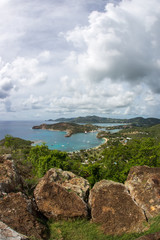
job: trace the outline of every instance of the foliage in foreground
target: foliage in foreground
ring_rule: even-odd
[[[124,183],[127,178],[129,171],[132,166],[139,166],[146,165],[150,167],[160,167],[160,144],[157,144],[153,138],[143,138],[141,139],[137,139],[131,140],[125,145],[119,142],[115,145],[110,145],[109,148],[107,143],[105,150],[101,154],[101,159],[97,160],[96,157],[90,159],[90,156],[87,156],[88,160],[88,164],[81,164],[77,174],[89,180],[92,187],[97,181],[104,179],[108,179],[119,182]]]
[[[32,171],[32,175],[38,178],[42,177],[50,168],[61,168],[62,170],[71,171],[76,174],[85,178],[89,181],[92,186],[97,182],[103,179],[108,179],[119,182],[124,183],[127,177],[129,171],[132,166],[142,165],[146,165],[152,167],[160,167],[160,143],[158,143],[156,138],[145,137],[145,138],[129,140],[127,144],[123,144],[119,141],[113,144],[109,142],[105,146],[98,156],[95,150],[81,151],[76,154],[70,154],[56,150],[49,150],[45,144],[39,146],[31,147],[31,142],[27,141],[7,135],[3,142],[3,146],[11,150],[16,161],[18,160],[18,166],[21,171],[25,172]],[[32,178],[28,180],[32,182]],[[87,162],[84,161],[87,159]],[[28,172],[28,176],[30,173]]]
[[[67,240],[71,240],[69,239],[76,240],[134,240],[140,236],[151,233],[154,233],[160,231],[160,216],[157,217],[151,220],[150,224],[150,229],[144,233],[140,233],[126,234],[119,236],[110,236],[104,235],[100,228],[100,226],[96,224],[90,223],[89,221],[85,220],[65,221],[60,221],[53,223],[50,224],[50,239],[48,240],[62,240],[60,239]]]
[[[70,168],[70,164],[69,160],[68,155],[66,152],[62,152],[57,150],[49,150],[47,146],[44,144],[40,146],[38,146],[32,147],[28,156],[28,161],[30,161],[33,167],[33,171],[36,176],[40,178],[41,177],[50,169],[54,167],[63,169],[64,170],[69,170]]]
[[[26,140],[11,136],[12,135],[6,135],[4,139],[0,141],[0,145],[4,145],[6,148],[10,148],[11,151],[19,149],[26,149],[31,147],[31,144],[32,142],[28,140],[28,141]]]
[[[88,155],[88,161],[86,164],[82,163],[80,159],[70,158],[67,153],[56,150],[49,150],[46,145],[36,146],[31,148],[28,159],[31,163],[34,170],[34,174],[38,177],[42,177],[50,168],[54,167],[73,172],[76,174],[85,178],[89,181],[92,187],[97,181],[104,179],[108,179],[119,182],[123,183],[126,179],[129,171],[132,166],[142,165],[146,165],[152,167],[160,167],[160,144],[156,144],[154,138],[143,138],[141,139],[136,139],[129,142],[129,143],[125,145],[118,143],[119,144],[104,148],[106,149],[100,154],[104,157],[100,160],[94,159]]]

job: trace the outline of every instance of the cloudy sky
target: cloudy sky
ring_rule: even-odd
[[[159,0],[61,0],[0,0],[0,112],[1,120],[20,120],[43,119],[92,115],[111,117],[129,118],[138,116],[149,117],[160,117],[160,4]]]

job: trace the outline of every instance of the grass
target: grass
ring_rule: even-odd
[[[86,220],[78,220],[70,221],[72,220],[66,221],[61,221],[50,223],[50,236],[49,240],[100,240],[134,240],[143,235],[149,234],[150,233],[154,233],[160,231],[160,216],[158,216],[150,221],[150,226],[149,230],[143,233],[123,234],[125,235],[117,236],[110,236],[104,235],[100,228],[100,226],[96,224],[90,222]]]

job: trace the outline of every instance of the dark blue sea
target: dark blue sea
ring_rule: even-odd
[[[98,146],[104,142],[104,139],[100,139],[96,138],[97,132],[93,132],[85,134],[81,133],[72,135],[71,137],[67,138],[65,136],[65,132],[56,131],[42,130],[32,129],[33,126],[42,124],[47,122],[43,121],[0,121],[0,139],[2,139],[8,134],[13,136],[14,137],[18,137],[26,140],[30,140],[35,142],[38,144],[40,144],[44,142],[49,148],[50,149],[55,149],[68,152],[73,151],[77,151],[83,149],[87,149],[92,148]],[[99,126],[111,126],[118,125],[120,124],[102,124]],[[48,122],[49,125],[52,122]]]

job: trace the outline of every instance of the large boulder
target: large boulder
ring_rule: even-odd
[[[144,210],[147,217],[148,218],[153,217],[159,214],[160,214],[160,168],[151,168],[147,166],[135,166],[137,167],[132,167],[130,171],[126,183],[125,181],[125,185],[128,189],[129,190],[132,197],[140,207]]]
[[[134,232],[138,232],[144,229],[143,222],[146,221],[145,217],[142,210],[138,207],[131,197],[123,184],[118,183],[111,181],[105,180],[99,181],[101,182],[96,183],[90,193],[89,199],[89,203],[91,208],[91,214],[93,222],[101,224],[103,230],[105,234],[113,234],[118,235],[123,233]]]
[[[44,236],[44,230],[45,230],[44,226],[37,221],[37,217],[30,199],[29,201],[23,194],[19,192],[20,193],[10,193],[5,196],[2,198],[0,198],[0,220],[16,231],[27,236],[33,236],[37,239],[42,239],[41,236]]]
[[[2,222],[0,220],[0,239],[3,240],[29,240],[29,238],[28,237],[16,232],[17,231],[15,231]]]
[[[14,163],[12,160],[8,160],[4,157],[1,156],[0,161],[0,192],[3,192],[8,193],[13,191],[17,191],[21,189],[22,182],[20,177],[17,173]]]
[[[137,240],[160,240],[160,232],[156,232],[158,233],[149,234],[138,238]]]
[[[62,186],[69,191],[73,191],[74,192],[81,198],[85,201],[89,200],[88,199],[89,191],[90,187],[89,182],[85,179],[76,175],[73,173],[69,171],[64,171],[61,169],[51,168],[46,174],[43,180],[42,181],[45,179],[47,179],[51,182],[57,183],[58,184]]]
[[[74,174],[70,172],[52,168],[46,174],[40,181],[36,187],[34,194],[36,203],[39,209],[47,218],[51,219],[63,219],[79,217],[85,217],[88,215],[87,206],[84,200],[86,200],[89,189],[89,185],[88,181],[80,177],[78,177]]]

